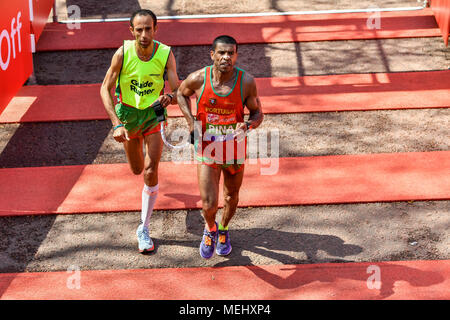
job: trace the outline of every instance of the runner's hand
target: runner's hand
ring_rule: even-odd
[[[129,137],[128,132],[124,126],[118,128],[113,132],[113,136],[116,141],[122,143],[126,141],[130,140]]]
[[[236,128],[235,128],[233,137],[239,142],[245,139],[246,134],[247,130],[247,126],[246,123],[242,122],[243,123],[239,122],[241,123],[237,123]]]
[[[171,104],[172,100],[172,99],[169,95],[165,94],[161,96],[158,99],[163,107],[165,108],[169,105]]]

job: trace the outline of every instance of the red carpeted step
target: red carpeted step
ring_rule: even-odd
[[[227,18],[213,18],[170,20],[159,20],[156,39],[168,45],[175,46],[200,45],[210,45],[215,37],[221,34],[227,34],[233,36],[241,44],[311,41],[371,39],[415,37],[439,37],[441,34],[431,9],[422,10],[412,11],[370,13],[351,13],[300,15]],[[129,22],[109,22],[87,23],[80,24],[80,29],[70,29],[66,24],[56,23],[47,24],[37,44],[37,51],[77,50],[92,49],[108,49],[120,47],[124,39],[130,39]],[[379,19],[380,24],[373,23],[373,18]]]
[[[450,103],[450,70],[439,71],[393,73],[355,74],[275,78],[256,78],[258,93],[261,98],[264,113],[283,113],[368,110],[392,109],[427,108],[449,107]],[[0,123],[52,121],[88,120],[108,119],[100,97],[100,84],[78,85],[24,86],[17,95],[0,115]],[[182,116],[178,106],[169,106],[169,116]]]
[[[244,182],[240,194],[240,206],[271,206],[392,201],[423,200],[439,200],[450,199],[450,180],[447,175],[450,170],[450,151],[393,153],[356,155],[321,156],[294,158],[253,159],[254,164],[247,160]],[[135,211],[140,211],[143,178],[132,174],[127,164],[103,164],[97,165],[0,169],[0,216]],[[201,204],[196,177],[196,165],[171,162],[162,162],[160,166],[160,192],[154,209],[175,209],[200,208]]]
[[[232,300],[338,300],[345,299],[355,300],[378,299],[413,300],[448,300],[450,296],[450,259],[437,261],[409,261],[311,264],[293,265],[243,266],[234,266],[218,268],[174,268],[131,270],[107,270],[73,271],[30,273],[0,274],[0,298],[15,300],[79,299],[86,300],[100,299],[109,300],[117,299],[130,300],[142,299],[161,300],[209,300],[213,299]]]

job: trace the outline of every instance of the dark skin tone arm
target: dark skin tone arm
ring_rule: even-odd
[[[249,116],[248,120],[249,124],[252,129],[259,127],[263,120],[264,116],[262,112],[262,107],[260,99],[258,95],[255,79],[250,75],[246,73],[243,78],[244,105],[246,106],[249,111]],[[237,128],[242,130],[247,131],[246,125],[242,123],[237,124]]]
[[[200,91],[203,85],[204,79],[204,70],[202,69],[190,74],[187,79],[183,81],[178,89],[177,96],[178,104],[184,116],[187,121],[190,131],[194,131],[194,124],[195,120],[192,114],[191,109],[191,102],[189,97],[195,94],[198,96],[200,95]]]

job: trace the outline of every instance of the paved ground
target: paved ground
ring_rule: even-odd
[[[442,259],[450,259],[450,201],[412,202],[253,208],[240,208],[230,226],[234,250],[229,257],[217,257],[204,262],[197,252],[204,222],[198,210],[155,211],[150,230],[158,248],[154,254],[144,256],[137,253],[135,232],[139,219],[138,212],[0,218],[0,272],[45,271],[66,270],[73,265],[83,269],[118,269],[275,264],[297,264],[325,262]],[[450,110],[446,109],[424,110],[410,110],[296,114],[267,116],[262,128],[277,127],[281,131],[280,157],[370,153],[450,150],[449,129]],[[293,44],[239,45],[239,66],[258,77],[272,77],[355,73],[445,70],[450,67],[450,49],[445,48],[441,38],[419,38],[358,41],[334,41]],[[0,125],[0,168],[16,167],[126,162],[121,146],[112,140],[110,121],[81,121],[77,122]],[[62,5],[78,4],[84,17],[129,16],[130,12],[141,5],[154,9],[158,15],[235,12],[310,10],[355,7],[355,1],[266,1],[256,10],[251,0],[235,6],[219,1],[161,1],[157,5],[149,1],[107,1],[68,1],[58,1],[58,15],[64,16]],[[36,78],[39,84],[101,83],[114,50],[93,50],[89,51],[35,53]],[[174,48],[180,78],[209,63],[208,46]],[[383,1],[358,1],[360,9],[375,3],[378,7],[417,6],[417,1]],[[170,160],[166,149],[163,156],[164,161]],[[143,186],[136,186],[137,193]]]
[[[209,14],[226,13],[274,12],[304,11],[315,10],[350,9],[363,9],[371,7],[387,8],[400,7],[415,7],[420,5],[417,0],[361,0],[357,2],[346,0],[316,0],[312,1],[302,0],[259,0],[256,7],[254,0],[241,0],[237,2],[230,3],[226,3],[216,0],[163,0],[159,1],[147,0],[129,0],[125,1],[121,0],[100,1],[86,0],[57,0],[57,14],[60,20],[66,19],[68,14],[66,8],[72,5],[76,5],[80,7],[81,17],[86,18],[102,18],[129,17],[131,12],[140,8],[147,8],[153,10],[158,16],[175,15]]]

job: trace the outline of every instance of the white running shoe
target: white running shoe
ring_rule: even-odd
[[[154,245],[152,240],[149,235],[149,231],[147,227],[143,226],[143,224],[140,224],[136,232],[137,235],[139,252],[141,253],[145,253],[152,252],[154,249]]]

